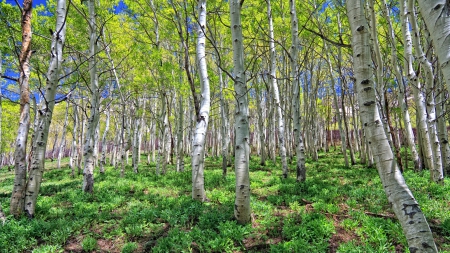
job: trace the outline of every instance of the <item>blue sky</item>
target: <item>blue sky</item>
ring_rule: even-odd
[[[46,0],[33,0],[33,7],[37,6],[38,5],[45,4]],[[16,4],[15,0],[6,0],[7,3],[14,5],[16,5]],[[22,6],[22,0],[18,0],[18,1]]]

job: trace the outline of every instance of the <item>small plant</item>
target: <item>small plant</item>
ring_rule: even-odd
[[[82,246],[83,250],[89,252],[93,251],[97,249],[97,240],[95,238],[88,236],[82,240]]]
[[[32,253],[58,253],[63,252],[63,249],[58,245],[44,245],[42,246],[37,248],[32,251]]]
[[[126,243],[123,247],[121,252],[124,253],[131,253],[135,251],[138,247],[137,243],[135,242],[130,242]]]
[[[344,219],[341,223],[341,225],[345,230],[350,231],[357,227],[359,224],[359,222],[355,220],[349,219]]]

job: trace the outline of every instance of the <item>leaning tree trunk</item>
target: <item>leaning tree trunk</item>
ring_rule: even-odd
[[[352,35],[352,46],[353,52],[355,81],[360,108],[361,118],[365,130],[370,141],[370,147],[377,161],[377,168],[385,191],[392,208],[402,227],[408,243],[410,252],[438,252],[430,229],[424,215],[420,209],[419,205],[408,188],[401,173],[398,168],[384,130],[382,121],[379,115],[376,101],[376,97],[371,66],[371,59],[369,43],[368,28],[365,16],[359,0],[350,0],[346,2],[348,19],[350,24]]]
[[[206,25],[206,0],[200,0],[198,4],[199,19],[198,22],[197,57],[199,68],[201,91],[201,102],[199,114],[197,116],[197,122],[192,141],[192,198],[201,201],[206,201],[206,195],[204,187],[204,170],[205,148],[205,144],[210,108],[210,90],[207,70],[205,46],[206,39],[205,35]]]
[[[304,147],[301,129],[300,94],[300,88],[298,68],[298,49],[299,45],[298,34],[298,22],[296,10],[296,0],[290,0],[291,28],[291,36],[292,40],[291,53],[291,73],[293,93],[292,112],[293,110],[293,122],[294,140],[296,152],[296,165],[297,181],[302,182],[306,180],[306,175],[305,158]]]
[[[95,0],[88,0],[89,17],[90,35],[90,54],[89,63],[91,87],[90,86],[91,98],[91,113],[88,124],[84,146],[84,157],[85,161],[83,173],[83,182],[82,189],[84,192],[93,193],[94,181],[94,169],[95,159],[94,155],[96,131],[99,120],[99,102],[100,98],[99,89],[97,69],[97,47],[96,45],[97,41],[96,28]]]
[[[30,124],[30,98],[29,85],[30,69],[29,62],[32,54],[31,45],[32,31],[31,33],[32,0],[24,0],[22,11],[22,41],[21,50],[19,58],[19,67],[20,75],[18,80],[20,91],[20,113],[18,133],[16,139],[14,156],[15,162],[15,172],[14,183],[10,205],[10,213],[17,217],[21,215],[23,211],[26,186],[26,175],[27,171],[26,152],[27,142]]]
[[[34,217],[35,208],[45,166],[45,156],[49,130],[54,110],[56,90],[59,83],[59,77],[61,69],[61,65],[63,60],[63,48],[65,40],[66,22],[66,0],[58,0],[56,31],[52,36],[51,56],[49,68],[47,74],[47,85],[45,95],[44,108],[42,108],[42,115],[39,117],[38,126],[36,130],[36,140],[33,147],[33,151],[30,174],[29,176],[25,198],[25,211],[30,218]]]
[[[231,27],[233,46],[234,80],[235,96],[236,100],[235,127],[235,169],[236,179],[234,215],[238,222],[242,224],[250,222],[251,217],[250,198],[249,159],[250,150],[249,143],[249,105],[247,96],[248,92],[246,82],[244,59],[244,52],[241,19],[241,8],[239,0],[230,0],[230,9]]]
[[[288,178],[288,170],[286,154],[285,139],[285,129],[283,116],[282,109],[280,102],[280,97],[279,90],[277,82],[276,69],[276,61],[277,63],[274,37],[272,12],[271,7],[270,0],[266,0],[267,4],[267,9],[269,25],[269,41],[270,63],[270,71],[269,80],[272,85],[272,89],[274,98],[274,104],[276,112],[277,120],[278,132],[279,150],[281,158],[282,166],[282,172],[283,178]]]

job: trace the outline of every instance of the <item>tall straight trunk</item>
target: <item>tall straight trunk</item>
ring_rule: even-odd
[[[415,100],[417,111],[416,117],[419,121],[418,128],[420,132],[421,141],[418,143],[421,145],[421,149],[426,167],[430,169],[430,171],[434,171],[434,166],[431,139],[429,135],[428,129],[427,114],[425,104],[425,99],[423,94],[420,90],[421,88],[421,84],[417,77],[412,65],[412,45],[407,45],[408,51],[406,55],[406,59],[408,60],[408,77],[411,83],[412,83]],[[407,11],[411,26],[410,25],[411,33],[415,35],[411,38],[414,45],[416,52],[416,56],[421,63],[428,65],[429,63],[424,53],[423,52],[422,47],[418,38],[419,32],[417,22],[415,15],[414,5],[414,1],[409,0],[407,6]],[[432,66],[426,66],[425,70],[429,69]]]
[[[346,167],[349,167],[349,163],[347,154],[346,149],[346,137],[342,124],[342,120],[341,113],[339,107],[338,100],[336,92],[336,86],[335,81],[333,75],[333,70],[331,62],[328,54],[326,54],[326,58],[328,65],[332,88],[333,98],[334,105],[336,109],[336,113],[339,130],[341,141],[341,152],[343,153]],[[327,50],[327,45],[325,42],[325,50]],[[345,113],[344,108],[342,108],[343,112],[344,113]],[[343,92],[342,89],[341,92]]]
[[[379,110],[383,119],[386,117],[385,106],[384,108],[385,102],[385,88],[386,90],[384,79],[384,69],[385,71],[384,62],[381,53],[381,49],[380,43],[378,39],[378,30],[375,10],[373,0],[369,0],[367,3],[369,20],[370,20],[369,26],[370,30],[370,36],[372,41],[371,45],[373,49],[374,53],[374,66],[376,70],[375,73],[376,79],[376,84],[377,94],[379,94],[378,101],[379,102],[378,107]],[[384,124],[384,130],[389,142],[392,148],[392,139],[389,128],[388,124]]]
[[[36,142],[34,143],[30,174],[29,177],[25,197],[25,211],[30,218],[34,217],[35,209],[38,195],[45,167],[45,156],[49,130],[53,114],[55,102],[55,97],[60,75],[62,60],[63,62],[63,48],[65,40],[65,34],[66,28],[65,24],[66,12],[66,0],[59,0],[57,6],[57,13],[56,32],[52,34],[51,58],[47,74],[46,87],[44,106],[42,109],[42,115],[40,115],[37,129],[35,130]]]
[[[411,121],[408,109],[407,100],[405,89],[405,83],[403,78],[399,79],[397,77],[397,81],[399,84],[399,105],[402,112],[403,121],[405,126],[405,130],[407,143],[412,155],[412,159],[414,163],[414,170],[419,171],[422,169],[419,154],[416,147]],[[404,68],[407,72],[409,74],[411,70],[409,69],[410,65],[408,63],[411,58],[412,54],[412,40],[410,30],[410,21],[407,16],[408,13],[407,8],[407,0],[400,0],[400,16],[402,25],[401,26],[404,43],[404,57],[408,60],[404,60]]]
[[[57,167],[59,170],[61,167],[61,160],[64,154],[65,154],[66,144],[66,131],[68,123],[69,107],[69,100],[66,100],[66,109],[64,122],[62,136],[58,154],[58,158]]]
[[[437,118],[436,116],[437,123],[437,127],[439,140],[441,144],[442,161],[443,169],[444,176],[447,176],[450,169],[450,149],[447,129],[444,115],[446,110],[445,105],[445,91],[441,88],[443,88],[443,84],[441,82],[439,83],[440,87],[437,92],[438,94],[436,104],[437,104],[436,109]],[[437,79],[440,81],[440,78]]]
[[[87,3],[89,11],[90,41],[90,51],[89,66],[90,72],[91,112],[87,128],[83,154],[85,163],[83,173],[83,182],[82,189],[84,192],[93,193],[94,181],[94,173],[95,159],[94,152],[96,140],[96,131],[100,116],[99,113],[99,102],[100,98],[99,89],[97,67],[97,36],[96,32],[97,26],[96,27],[95,0],[88,0]]]
[[[77,106],[74,102],[72,109],[73,108],[72,112],[73,116],[73,120],[74,124],[72,132],[72,142],[69,166],[71,170],[71,176],[75,178],[75,169],[78,160],[77,143],[78,126],[80,123],[78,117],[78,111]]]
[[[14,183],[10,205],[10,213],[17,217],[21,215],[23,211],[26,186],[26,175],[27,171],[26,152],[27,142],[30,124],[30,96],[29,87],[30,69],[29,62],[32,54],[31,45],[32,33],[31,29],[32,7],[32,0],[24,0],[22,10],[22,17],[21,21],[22,29],[22,39],[21,50],[19,58],[19,78],[18,82],[20,90],[20,113],[18,133],[16,138],[14,155],[15,165],[15,172]]]
[[[133,146],[132,155],[132,164],[134,173],[138,173],[139,158],[140,152],[140,138],[139,136],[141,132],[142,127],[143,117],[145,109],[145,105],[143,105],[142,111],[141,113],[140,99],[137,99],[136,104],[135,111],[135,115],[134,122],[132,148]]]
[[[107,146],[106,138],[109,132],[110,122],[111,108],[109,107],[106,111],[105,129],[104,130],[101,143],[102,143],[102,152],[100,162],[100,173],[104,173],[104,168],[106,165]],[[110,96],[111,94],[112,89],[110,87]]]
[[[440,144],[437,133],[435,109],[434,96],[433,88],[434,82],[433,68],[431,63],[427,58],[421,44],[419,37],[419,32],[415,15],[413,15],[414,11],[413,1],[409,1],[407,10],[411,12],[411,19],[412,31],[414,32],[413,41],[416,57],[420,62],[421,66],[425,73],[425,79],[427,99],[426,98],[427,112],[427,118],[429,138],[432,146],[433,161],[433,165],[430,169],[431,180],[435,182],[443,182],[443,172],[441,159]],[[439,58],[439,62],[444,65],[441,56],[439,48],[441,42],[435,37],[433,37],[433,43]],[[424,17],[424,10],[421,10],[423,16],[427,24],[427,26],[431,31],[436,27],[430,28],[425,15]],[[438,22],[437,24],[433,23],[433,26],[439,26]],[[447,7],[446,15],[448,15],[448,7]],[[448,35],[450,32],[449,28],[447,33]],[[440,12],[437,8],[435,11]],[[444,70],[445,66],[441,69]],[[446,45],[450,46],[450,43]]]
[[[346,87],[341,83],[345,83],[346,78],[341,75],[341,80],[339,83],[341,91],[341,107],[343,111],[342,116],[345,132],[346,141],[347,141],[346,145],[348,148],[350,152],[350,156],[351,164],[354,165],[356,164],[351,137],[351,135],[348,124],[347,114],[347,110],[345,104],[345,95]],[[341,59],[341,52],[339,48],[339,62]],[[338,67],[340,74],[342,74],[341,73],[340,63]]]
[[[206,195],[204,185],[204,169],[205,147],[205,143],[209,117],[210,107],[210,91],[208,75],[207,71],[205,47],[206,39],[205,35],[206,31],[206,0],[200,0],[198,3],[198,12],[199,16],[198,21],[198,27],[197,34],[198,32],[197,45],[197,58],[199,70],[201,90],[201,104],[192,141],[192,198],[202,202],[206,200]]]
[[[183,172],[184,170],[184,163],[183,136],[183,130],[184,126],[183,125],[184,117],[183,96],[180,94],[178,98],[179,99],[178,112],[177,136],[177,172]]]
[[[258,123],[260,143],[261,148],[260,151],[260,165],[265,167],[266,163],[266,146],[267,146],[265,130],[268,129],[264,127],[265,117],[264,118],[265,111],[265,105],[267,105],[267,99],[264,103],[264,107],[262,104],[262,94],[260,90],[256,89],[257,90],[256,99],[256,106],[258,113]]]
[[[224,87],[224,83],[222,74],[222,70],[218,67],[219,81],[220,90],[219,92],[220,100],[220,104],[221,124],[220,128],[222,139],[221,137],[222,145],[221,149],[222,159],[222,173],[223,177],[226,177],[227,173],[228,159],[228,148],[230,140],[229,128],[228,111],[228,104],[224,97],[224,90],[223,92]]]
[[[272,86],[273,95],[274,99],[274,105],[276,110],[278,133],[279,150],[281,158],[282,166],[282,172],[283,178],[288,178],[288,170],[286,154],[285,139],[285,128],[282,110],[278,85],[277,81],[276,66],[277,59],[276,58],[276,52],[274,38],[274,33],[272,13],[271,7],[270,0],[266,0],[267,4],[267,8],[269,27],[269,41],[270,63],[270,71],[269,80]]]
[[[229,0],[230,8],[231,29],[233,45],[234,85],[236,102],[235,123],[235,170],[236,178],[234,215],[238,223],[244,224],[249,223],[251,219],[250,196],[249,160],[250,149],[249,144],[249,105],[247,96],[248,92],[247,88],[244,61],[244,51],[241,18],[241,6],[239,0]]]
[[[346,2],[348,19],[350,24],[352,36],[352,44],[354,64],[354,74],[356,78],[355,82],[358,94],[358,99],[360,107],[361,118],[365,130],[370,141],[370,146],[373,153],[376,157],[377,167],[385,192],[394,212],[402,227],[411,252],[438,252],[430,229],[424,215],[420,209],[419,205],[408,188],[401,173],[396,163],[386,135],[384,129],[382,121],[379,115],[377,106],[371,67],[371,60],[368,31],[368,27],[362,6],[360,0],[350,0]]]

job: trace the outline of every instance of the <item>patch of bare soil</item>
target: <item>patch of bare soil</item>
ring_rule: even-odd
[[[338,225],[340,224],[335,224],[336,229],[336,233],[329,239],[329,253],[336,253],[338,248],[340,244],[348,242],[353,240],[357,240],[360,238],[352,231],[348,231],[343,228]]]
[[[75,253],[82,252],[81,238],[77,237],[78,238],[72,238],[74,237],[67,239],[66,245],[64,248],[64,253],[68,253],[71,252]]]

